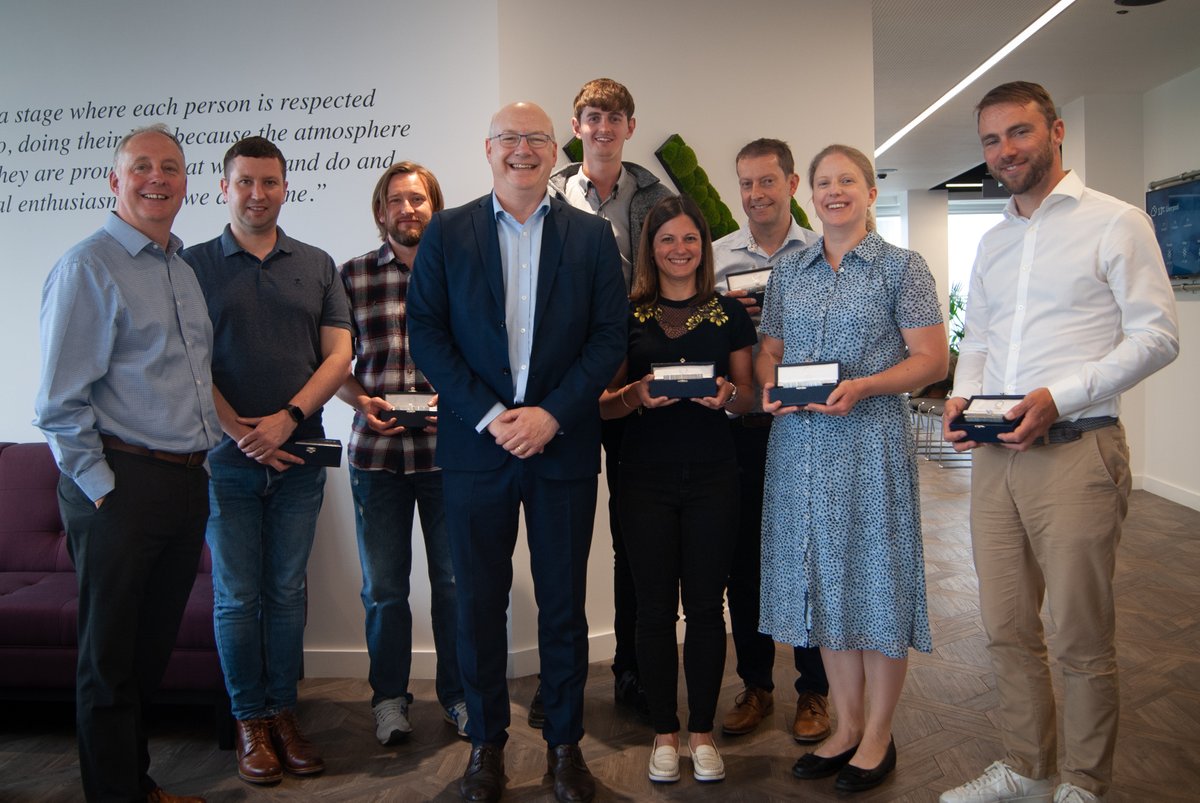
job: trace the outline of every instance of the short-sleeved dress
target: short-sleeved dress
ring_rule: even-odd
[[[760,630],[781,642],[840,650],[871,650],[902,659],[910,647],[927,652],[932,649],[927,613],[914,438],[906,401],[901,394],[864,398],[844,417],[804,411],[775,419],[770,436],[763,513]],[[873,375],[901,362],[907,353],[900,329],[934,325],[943,321],[932,276],[921,255],[890,245],[873,232],[843,258],[840,270],[835,273],[823,255],[823,241],[782,261],[773,272],[767,289],[760,332],[784,341],[784,363],[839,360],[843,379]]]

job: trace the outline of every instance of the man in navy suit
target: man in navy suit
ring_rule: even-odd
[[[415,361],[440,394],[437,463],[442,467],[448,531],[459,592],[459,655],[473,753],[459,788],[465,800],[498,800],[503,788],[503,751],[509,723],[506,618],[520,506],[524,508],[536,600],[548,765],[559,801],[591,801],[595,785],[579,750],[588,655],[588,629],[585,615],[586,565],[592,534],[599,466],[599,397],[625,354],[627,306],[619,253],[608,222],[549,198],[546,184],[557,156],[552,123],[541,107],[515,102],[494,114],[486,144],[495,191],[469,204],[434,215],[422,239],[408,296],[409,335]]]

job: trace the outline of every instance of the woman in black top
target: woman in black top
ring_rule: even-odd
[[[688,742],[697,781],[723,780],[724,766],[711,735],[725,659],[724,589],[737,530],[737,482],[735,452],[725,411],[746,412],[753,404],[751,353],[757,333],[743,306],[716,293],[710,233],[699,209],[689,198],[668,198],[655,205],[646,217],[633,278],[628,356],[600,401],[603,418],[629,417],[620,451],[619,511],[636,588],[638,610],[636,642],[639,668],[657,735],[650,755],[649,778],[662,783],[679,780],[679,721],[676,710],[678,671],[676,620],[681,597],[687,626],[684,647],[684,670],[688,692]],[[675,399],[650,395],[653,363],[715,362],[714,393],[701,398]]]

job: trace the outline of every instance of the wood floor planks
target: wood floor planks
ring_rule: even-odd
[[[1110,802],[1200,801],[1200,513],[1143,492],[1134,492],[1119,554],[1116,579],[1122,704],[1114,783]],[[929,602],[935,650],[931,655],[912,654],[909,679],[895,721],[899,768],[883,786],[855,800],[930,803],[942,791],[980,773],[1001,751],[995,720],[996,692],[986,654],[966,523],[970,470],[943,470],[923,462],[921,472]],[[302,682],[300,716],[309,734],[323,749],[329,769],[324,775],[303,780],[287,777],[278,787],[254,788],[235,778],[232,753],[217,750],[209,731],[208,713],[202,709],[157,707],[151,713],[153,772],[168,790],[205,795],[214,803],[245,801],[375,801],[391,803],[458,800],[457,782],[466,764],[468,747],[443,720],[430,681],[414,681],[413,735],[405,745],[384,749],[375,741],[366,680],[327,678]],[[655,786],[644,777],[651,730],[634,716],[613,706],[613,680],[605,662],[590,666],[585,715],[584,754],[599,783],[600,801],[837,801],[832,779],[803,783],[790,777],[791,764],[803,751],[787,734],[794,710],[790,648],[777,650],[775,711],[753,735],[717,738],[728,768],[726,782],[702,786],[691,779],[688,760],[683,761],[684,778],[676,785]],[[0,801],[7,803],[63,803],[80,799],[71,705],[23,703],[0,708]],[[506,752],[507,801],[552,800],[552,787],[545,773],[545,742],[524,723],[536,678],[526,677],[510,681],[513,723]],[[723,714],[741,689],[730,648],[719,711]]]

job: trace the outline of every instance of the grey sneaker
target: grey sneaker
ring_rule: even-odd
[[[1019,775],[1003,762],[996,761],[987,768],[981,776],[960,786],[942,793],[938,803],[998,803],[1002,801],[1019,801],[1023,803],[1050,803],[1054,784],[1048,779],[1032,779]]]
[[[445,709],[444,717],[445,721],[455,727],[457,731],[457,735],[461,737],[469,737],[466,728],[468,720],[468,716],[465,701],[460,701]]]
[[[376,731],[376,736],[379,742],[385,746],[395,745],[405,740],[413,730],[407,716],[410,702],[404,697],[385,699],[373,706],[373,713],[377,724]]]

